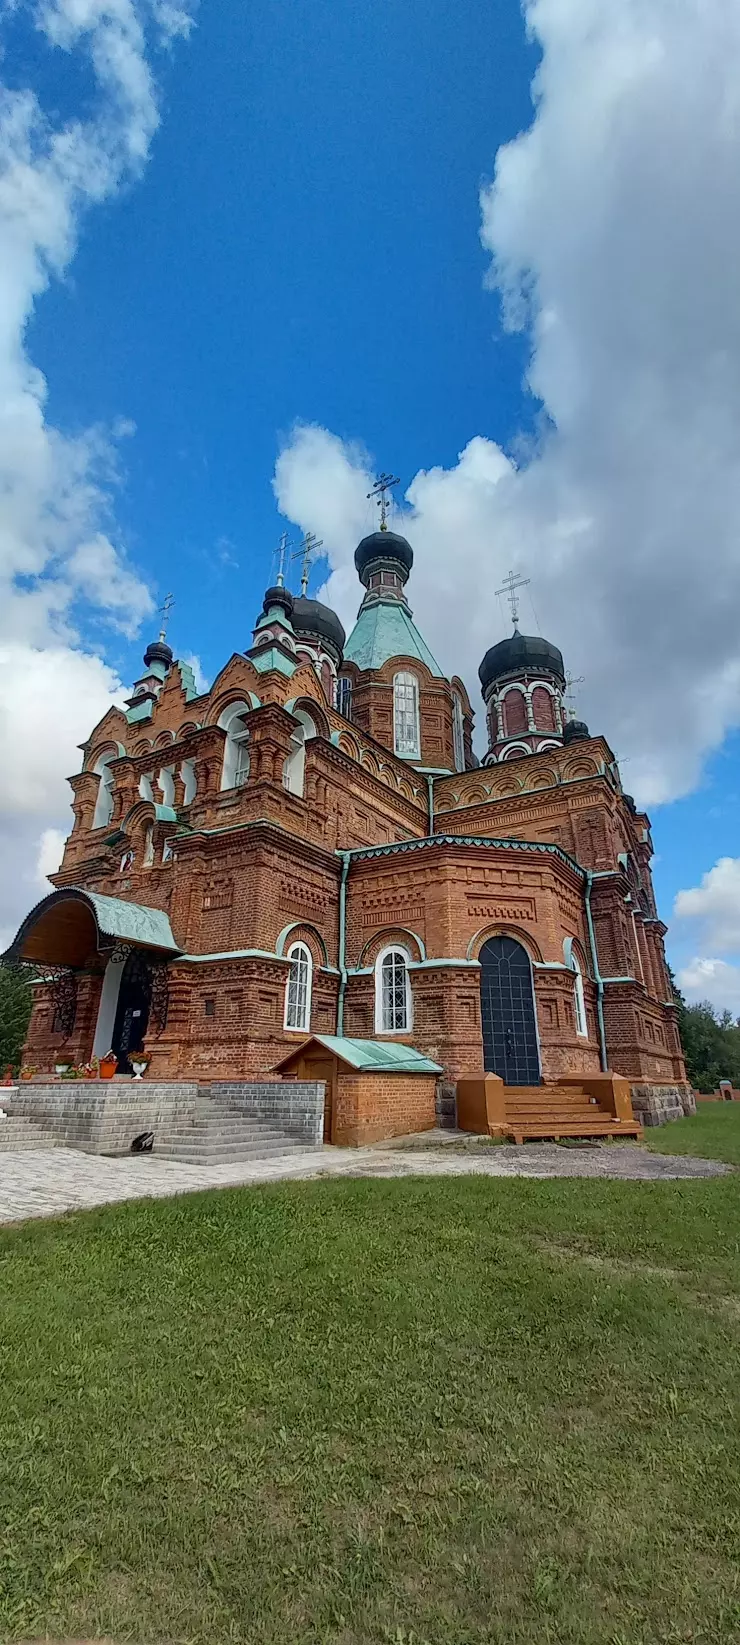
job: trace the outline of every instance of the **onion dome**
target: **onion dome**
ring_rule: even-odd
[[[413,551],[410,544],[403,536],[388,530],[378,530],[362,539],[355,552],[355,567],[362,582],[367,586],[366,578],[372,566],[379,562],[392,565],[399,575],[402,583],[406,582],[413,565]]]
[[[158,663],[168,669],[173,662],[173,651],[162,637],[149,644],[144,655],[144,663],[147,668],[151,667],[152,663]]]
[[[590,738],[590,732],[586,723],[582,721],[574,719],[566,722],[563,731],[563,743],[568,744],[577,740],[586,739]]]
[[[516,629],[511,637],[496,644],[488,650],[479,668],[479,676],[484,694],[489,686],[496,680],[512,674],[543,675],[553,676],[565,685],[565,673],[562,655],[558,648],[540,637],[522,635]]]
[[[334,611],[326,605],[316,600],[301,596],[294,599],[292,614],[292,625],[296,637],[315,638],[326,644],[341,657],[343,653],[346,635],[342,623]]]
[[[263,603],[263,612],[266,616],[270,610],[276,608],[282,609],[289,620],[292,616],[294,604],[294,598],[290,590],[281,585],[276,585],[267,589]]]

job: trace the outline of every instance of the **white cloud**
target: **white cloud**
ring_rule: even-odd
[[[43,893],[47,893],[53,889],[48,876],[56,872],[60,866],[63,854],[66,837],[64,830],[53,828],[45,828],[40,837],[36,868],[36,877]]]
[[[702,1003],[707,1001],[720,1011],[729,1010],[736,1016],[740,1016],[740,968],[719,958],[696,956],[677,973],[677,983],[689,1003]]]
[[[695,785],[703,757],[740,718],[740,282],[740,11],[721,0],[631,0],[595,8],[591,0],[529,0],[527,22],[543,53],[535,84],[535,116],[530,129],[498,153],[494,182],[481,193],[482,237],[491,257],[491,279],[503,291],[507,325],[530,328],[529,386],[544,405],[539,437],[517,470],[487,438],[472,438],[454,468],[418,474],[410,487],[408,528],[417,555],[410,597],[428,640],[446,667],[460,669],[477,698],[475,669],[485,647],[507,631],[493,593],[510,564],[527,570],[542,630],[561,646],[573,674],[586,676],[578,708],[629,762],[624,779],[645,804],[669,800]],[[313,430],[292,436],[279,461],[275,486],[286,515],[324,537],[335,571],[328,592],[350,616],[358,594],[350,567],[367,464],[324,432]],[[491,350],[491,394],[495,396],[495,354]]]
[[[702,945],[721,952],[740,952],[740,858],[723,857],[703,877],[699,886],[679,891],[675,899],[674,916],[681,920],[698,921]]]
[[[47,384],[27,353],[26,332],[36,301],[71,262],[84,213],[142,170],[158,121],[156,88],[147,57],[147,34],[164,44],[190,27],[189,9],[170,0],[28,0],[27,16],[51,49],[78,53],[89,61],[95,90],[92,112],[63,122],[46,114],[32,88],[11,89],[0,82],[0,752],[3,780],[0,790],[0,925],[7,939],[39,884],[39,864],[49,866],[54,836],[68,825],[66,775],[80,767],[77,745],[122,691],[115,673],[85,647],[83,623],[92,608],[98,635],[102,624],[131,636],[154,603],[138,573],[128,565],[113,522],[111,501],[117,478],[116,443],[133,431],[123,417],[109,430],[93,428],[73,437],[47,422]],[[0,7],[0,48],[3,18],[12,7]]]

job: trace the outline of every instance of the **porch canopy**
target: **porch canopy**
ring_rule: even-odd
[[[156,951],[163,955],[174,955],[181,952],[173,937],[168,915],[161,910],[74,887],[66,887],[55,891],[38,903],[25,919],[2,959],[5,963],[34,962],[43,965],[80,969],[95,950],[104,951],[120,943]]]

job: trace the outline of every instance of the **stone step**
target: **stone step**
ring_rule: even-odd
[[[0,1118],[0,1151],[7,1152],[29,1149],[51,1149],[57,1146],[56,1139],[38,1123],[22,1116],[12,1116],[8,1113],[8,1118]]]
[[[206,1145],[216,1139],[220,1142],[240,1141],[260,1143],[293,1140],[278,1130],[267,1126],[263,1127],[257,1125],[230,1126],[213,1123],[206,1126],[197,1126],[184,1123],[165,1127],[159,1132],[163,1141],[166,1136],[168,1141],[189,1142],[195,1146]]]
[[[217,1165],[237,1161],[252,1160],[256,1161],[294,1154],[302,1149],[300,1145],[287,1139],[279,1143],[238,1143],[227,1146],[190,1146],[180,1143],[156,1142],[152,1151],[153,1157],[197,1165]]]

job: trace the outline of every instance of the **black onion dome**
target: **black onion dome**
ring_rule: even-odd
[[[144,655],[144,665],[149,668],[153,662],[159,662],[169,668],[173,660],[173,652],[167,643],[161,638],[149,644]]]
[[[267,589],[263,603],[263,612],[266,616],[271,607],[281,607],[289,618],[292,614],[294,603],[294,596],[285,586],[276,585]]]
[[[292,621],[294,633],[298,636],[315,636],[329,642],[339,653],[343,653],[346,636],[342,623],[334,611],[322,602],[301,596],[296,598],[293,604]]]
[[[587,739],[590,738],[590,732],[586,723],[582,721],[574,719],[566,722],[563,731],[563,742],[567,744],[577,740]]]
[[[559,649],[540,637],[524,636],[516,629],[511,637],[494,645],[486,654],[479,668],[479,677],[484,691],[495,680],[517,672],[538,673],[552,675],[565,684],[565,673],[562,655]]]
[[[357,548],[354,556],[357,573],[361,579],[369,564],[380,559],[397,561],[408,576],[413,566],[413,550],[407,540],[395,532],[378,530],[363,538]]]

